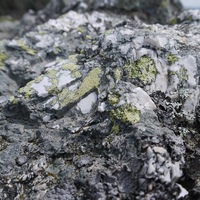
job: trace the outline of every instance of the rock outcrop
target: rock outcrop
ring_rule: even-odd
[[[0,199],[71,199],[140,199],[144,200],[175,199],[200,199],[199,184],[199,122],[199,68],[200,64],[199,55],[199,21],[200,11],[186,11],[170,21],[171,25],[147,24],[138,19],[134,20],[129,16],[132,10],[146,11],[151,21],[164,23],[181,10],[180,1],[153,1],[148,11],[144,1],[126,1],[122,4],[114,1],[53,1],[46,7],[55,15],[66,12],[58,18],[49,20],[45,23],[37,26],[22,37],[9,40],[1,40],[0,45],[0,152]],[[51,5],[65,5],[56,12]],[[158,17],[151,14],[158,11]],[[115,8],[119,13],[111,12]]]

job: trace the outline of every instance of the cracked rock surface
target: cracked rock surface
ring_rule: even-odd
[[[51,1],[47,7],[56,15],[66,13],[55,19],[51,19],[27,32],[22,37],[0,41],[0,184],[0,199],[22,199],[27,200],[42,199],[49,200],[62,199],[77,200],[92,199],[96,200],[113,199],[165,200],[172,199],[200,199],[199,166],[200,162],[199,139],[199,120],[200,116],[199,99],[199,75],[200,71],[199,48],[200,11],[185,11],[171,21],[171,25],[147,24],[138,19],[134,20],[123,12],[117,13],[111,11],[114,7],[122,11],[136,9],[143,5],[146,11],[145,3],[141,1],[126,1],[122,4],[114,1],[76,1]],[[168,12],[165,19],[160,13],[156,20],[152,14],[156,9],[149,7],[148,13],[153,23],[163,19],[162,23],[169,21],[173,14],[182,9],[179,1],[152,1],[152,6],[170,5],[164,7]],[[64,5],[62,11],[51,9],[53,5]]]

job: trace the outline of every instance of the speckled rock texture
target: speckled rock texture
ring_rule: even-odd
[[[168,15],[164,21],[170,21],[171,25],[147,24],[137,18],[134,20],[124,12],[118,13],[111,10],[120,4],[114,1],[95,1],[91,4],[86,1],[56,1],[64,3],[65,13],[56,19],[51,19],[27,32],[23,37],[0,41],[0,184],[0,199],[4,200],[57,200],[105,200],[109,199],[116,200],[163,200],[200,199],[200,174],[199,125],[200,121],[199,92],[199,76],[200,70],[199,47],[200,11],[186,11],[171,20],[172,15]],[[179,1],[159,1],[158,6],[169,3],[170,13],[177,11],[181,8]],[[134,10],[131,3],[135,2],[139,7],[139,1],[124,1],[119,10]],[[162,17],[161,13],[157,18],[151,14],[151,22],[159,21]],[[58,5],[55,0],[47,6]],[[149,15],[154,12],[156,8],[148,11]],[[51,9],[56,14],[61,13]],[[78,12],[81,7],[83,12]],[[152,5],[158,1],[152,1]]]
[[[5,38],[22,37],[25,33],[34,29],[36,25],[42,24],[48,20],[57,18],[61,15],[71,10],[81,13],[90,12],[95,10],[98,11],[102,11],[109,13],[116,13],[119,15],[126,15],[126,18],[134,19],[136,16],[148,23],[158,23],[165,24],[173,18],[183,10],[183,8],[179,0],[164,0],[160,1],[156,0],[103,0],[100,1],[98,0],[51,0],[43,10],[38,11],[30,10],[24,15],[20,21],[8,19],[4,17],[0,19],[0,39]],[[11,1],[14,4],[20,4],[24,1],[24,5],[19,8],[27,7],[34,3],[39,5],[33,6],[31,7],[36,7],[47,2],[47,0],[38,1],[36,2],[32,0],[24,0],[19,2],[9,0],[5,1],[2,6],[0,9],[0,13],[2,7],[9,7]],[[106,25],[109,26],[109,24]]]

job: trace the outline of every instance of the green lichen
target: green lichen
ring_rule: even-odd
[[[16,20],[10,16],[6,15],[8,16],[0,16],[0,23],[3,22],[15,22]]]
[[[72,74],[70,75],[74,78],[78,78],[81,77],[81,74],[78,69],[80,67],[78,65],[74,64],[74,62],[69,62],[71,63],[64,64],[62,67],[63,70],[67,70],[71,71]],[[75,59],[76,58],[70,58],[73,59],[74,59],[75,62]]]
[[[177,18],[175,18],[171,19],[168,23],[170,25],[175,25],[177,22]]]
[[[161,2],[160,7],[162,9],[164,9],[168,7],[169,5],[169,1],[161,1],[160,4]]]
[[[140,111],[136,109],[136,107],[129,104],[124,104],[118,108],[114,109],[110,111],[110,114],[113,119],[116,119],[121,121],[125,123],[131,123],[133,124],[139,122],[140,118]]]
[[[7,58],[7,55],[5,53],[1,52],[0,53],[0,69],[3,67],[4,63],[4,62]]]
[[[46,76],[51,80],[49,81],[53,84],[50,86],[46,87],[46,90],[51,94],[57,95],[59,92],[59,90],[57,88],[59,82],[58,81],[58,77],[57,79],[56,74],[59,72],[55,71],[57,70],[52,69],[48,70]]]
[[[113,30],[111,29],[107,30],[104,32],[105,37],[106,36],[109,35],[113,33]]]
[[[60,47],[55,47],[54,49],[54,53],[57,54],[58,54],[62,51]]]
[[[115,123],[114,124],[111,129],[110,134],[115,134],[119,133],[120,129],[120,128],[119,124]]]
[[[155,80],[157,72],[156,67],[154,61],[150,57],[146,56],[142,56],[141,58],[133,63],[131,62],[123,67],[126,75],[127,75],[128,78],[132,79],[136,78],[140,80],[144,85],[149,84],[154,80]]]
[[[16,105],[18,103],[18,99],[16,99],[13,95],[9,97],[9,102],[13,104],[14,105]]]
[[[56,75],[58,72],[57,70],[53,69],[49,69],[48,71],[47,69],[47,73],[46,76],[51,79],[55,79]]]
[[[88,75],[83,79],[82,83],[77,90],[73,91],[73,92],[68,90],[67,88],[63,89],[63,90],[58,96],[59,102],[55,101],[54,102],[53,104],[60,103],[61,105],[61,107],[63,107],[67,105],[75,102],[85,95],[90,91],[98,87],[100,81],[100,77],[99,76],[101,73],[101,69],[99,68],[94,68],[94,69],[90,71]]]
[[[36,50],[32,49],[25,45],[23,41],[22,40],[18,40],[17,42],[18,46],[22,49],[27,53],[31,55],[35,55],[37,53]]]
[[[43,80],[45,76],[43,75],[42,75],[38,77],[34,80],[34,83],[39,83]]]
[[[85,55],[85,52],[83,48],[80,52],[81,55]]]
[[[182,66],[179,71],[178,77],[179,77],[180,84],[183,85],[186,83],[187,83],[188,78],[187,69],[186,69]]]
[[[76,71],[78,70],[78,66],[75,64],[71,62],[69,63],[67,63],[62,66],[62,68],[63,70]]]
[[[176,73],[174,71],[168,70],[168,73],[169,77],[174,76]]]
[[[73,71],[71,75],[72,77],[73,78],[80,78],[82,76],[80,72],[78,71],[74,71],[74,73]]]
[[[86,39],[88,40],[92,40],[92,36],[88,35],[86,35]]]
[[[177,56],[171,53],[168,53],[166,56],[168,64],[171,65],[178,61],[178,58],[176,57]]]
[[[84,33],[85,31],[86,30],[82,27],[80,25],[77,29],[78,32]]]
[[[119,81],[121,78],[121,73],[122,73],[120,69],[118,68],[114,70],[114,76],[116,81]]]
[[[193,21],[193,15],[192,17],[191,15],[187,17],[187,20],[191,22]]]
[[[77,58],[78,54],[72,54],[74,55],[70,55],[68,59],[69,59],[69,61],[75,64],[77,63],[78,59]]]
[[[116,106],[119,102],[119,95],[117,94],[111,94],[107,96],[109,97],[108,98],[109,104],[110,104],[114,106]]]
[[[23,94],[26,99],[29,99],[30,97],[33,93],[33,89],[31,87],[34,82],[34,81],[35,80],[29,82],[29,84],[28,82],[26,86],[19,89],[18,92],[22,94]]]

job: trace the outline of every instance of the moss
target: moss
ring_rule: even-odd
[[[111,94],[113,95],[108,95],[108,99],[109,103],[110,104],[115,106],[116,105],[119,103],[119,95],[117,94]]]
[[[4,64],[4,62],[7,58],[7,55],[5,53],[1,52],[0,53],[0,70],[1,68]]]
[[[131,62],[123,67],[126,75],[127,75],[127,77],[131,79],[138,78],[141,82],[145,84],[149,84],[154,80],[155,80],[157,72],[156,67],[154,61],[150,57],[146,56],[142,56],[141,58],[133,63]]]
[[[27,53],[31,55],[35,55],[36,54],[36,50],[32,49],[25,45],[23,41],[22,40],[18,40],[18,42],[17,42],[19,47],[25,51]]]
[[[178,61],[178,58],[173,54],[169,53],[166,55],[168,64],[171,65]]]
[[[66,88],[58,95],[61,105],[61,107],[63,107],[71,103],[75,102],[85,95],[86,94],[93,89],[98,87],[100,81],[100,77],[99,76],[101,72],[101,69],[99,68],[94,68],[94,69],[89,72],[89,73],[82,82],[78,89],[72,92],[70,91]],[[57,102],[54,101],[54,106]]]
[[[139,122],[140,118],[140,111],[136,109],[136,107],[129,104],[123,104],[123,105],[116,109],[111,110],[110,113],[111,117],[114,119],[120,120],[121,121],[125,123],[131,123],[133,124]]]

